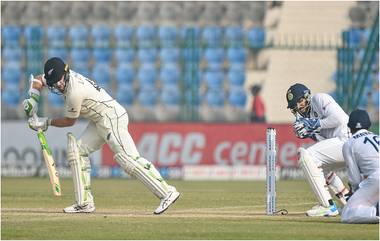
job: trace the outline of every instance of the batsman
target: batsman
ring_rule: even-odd
[[[52,93],[62,95],[64,100],[64,117],[58,118],[29,118],[29,127],[36,131],[40,129],[46,131],[49,126],[62,127],[73,126],[78,118],[83,117],[90,122],[78,140],[72,133],[67,133],[67,158],[72,172],[75,194],[75,203],[63,209],[64,213],[89,213],[95,211],[94,197],[91,192],[91,183],[90,179],[91,167],[89,155],[107,143],[114,153],[114,159],[128,174],[142,182],[160,201],[159,206],[155,209],[154,214],[161,214],[179,198],[180,194],[174,186],[168,185],[151,162],[141,157],[128,130],[129,117],[126,110],[102,88],[94,81],[70,70],[68,65],[60,58],[54,57],[47,60],[44,66],[44,73],[35,77],[29,92],[30,97],[23,102],[27,115],[31,117],[37,112],[40,92],[46,85]]]

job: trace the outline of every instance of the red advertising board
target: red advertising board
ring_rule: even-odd
[[[132,136],[141,155],[152,162],[158,167],[168,166],[169,167],[180,167],[184,165],[265,165],[265,147],[266,129],[269,127],[275,128],[277,133],[277,155],[278,165],[282,167],[294,167],[298,165],[297,160],[297,148],[301,146],[307,146],[314,143],[309,139],[302,140],[295,137],[291,125],[276,125],[240,123],[232,124],[185,123],[130,123],[129,129]],[[107,145],[104,145],[102,153],[102,161],[103,165],[113,166],[118,164],[112,160],[113,154]]]

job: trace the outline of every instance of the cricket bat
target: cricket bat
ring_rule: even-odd
[[[53,193],[56,196],[61,196],[61,188],[59,178],[54,159],[53,160],[52,152],[47,143],[46,138],[42,130],[38,130],[37,136],[39,140],[41,147],[43,155],[44,160],[47,168],[51,185],[52,185]],[[30,84],[30,88],[32,88],[32,83],[34,78],[31,74],[29,80]],[[37,114],[33,114],[32,118],[37,119]]]

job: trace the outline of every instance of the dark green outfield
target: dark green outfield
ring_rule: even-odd
[[[181,198],[164,214],[155,217],[152,213],[158,204],[158,200],[139,183],[135,181],[120,179],[93,179],[93,191],[96,203],[97,212],[90,214],[65,214],[61,212],[62,208],[71,204],[74,198],[71,179],[62,179],[62,188],[64,195],[58,198],[53,196],[47,178],[2,178],[2,186],[1,239],[46,239],[50,240],[59,239],[90,239],[94,240],[127,239],[149,239],[162,240],[173,239],[177,240],[186,239],[306,239],[314,240],[319,239],[349,239],[353,240],[364,239],[379,239],[379,225],[355,225],[341,224],[339,218],[311,218],[304,216],[303,211],[314,205],[314,198],[307,184],[303,181],[280,181],[277,186],[278,202],[277,208],[286,208],[290,213],[286,216],[264,216],[265,204],[265,183],[248,181],[242,182],[195,182],[171,181],[182,194]]]

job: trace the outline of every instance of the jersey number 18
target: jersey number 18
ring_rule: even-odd
[[[377,152],[379,152],[378,146],[379,148],[379,143],[378,136],[373,136],[373,142],[370,138],[366,137],[365,136],[364,143],[365,145],[368,142],[374,147]]]

